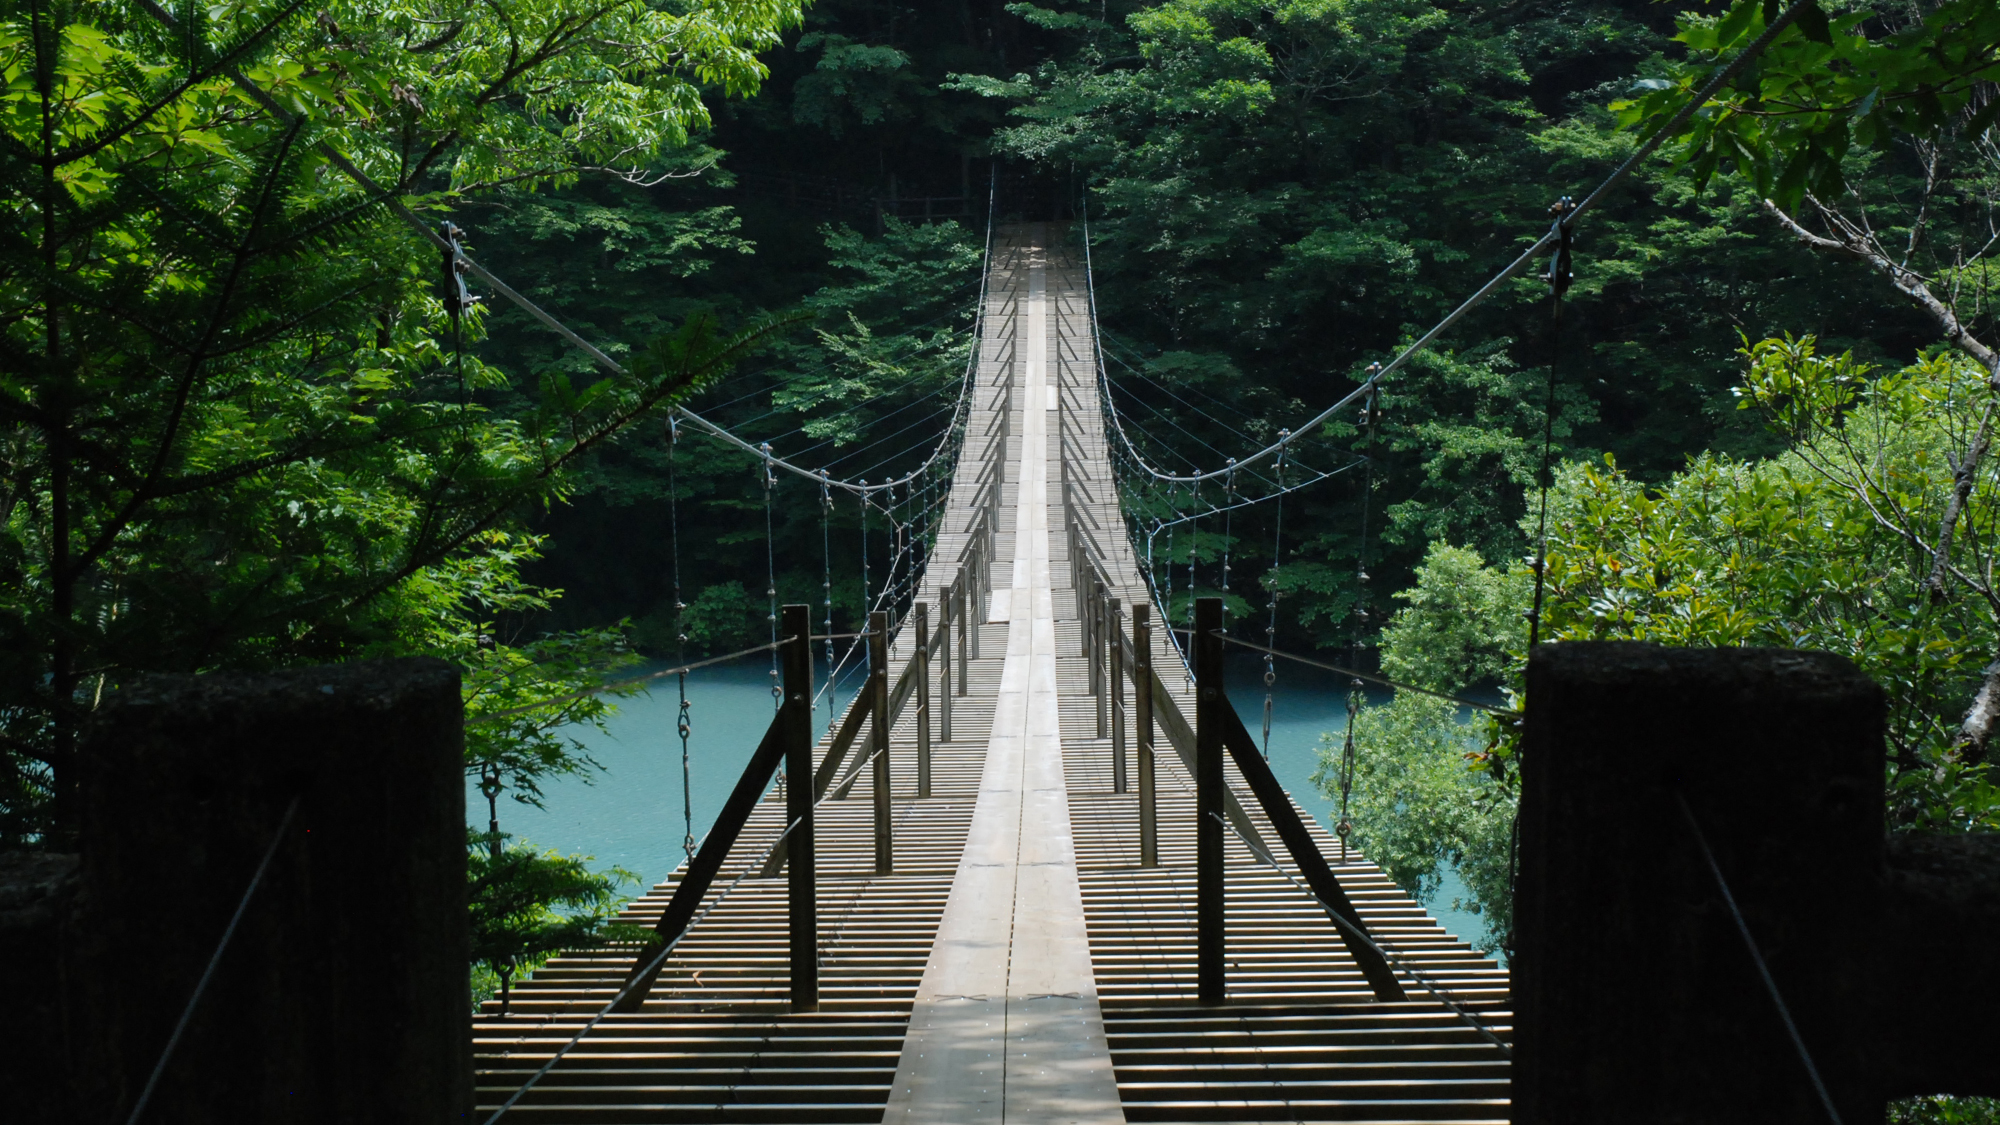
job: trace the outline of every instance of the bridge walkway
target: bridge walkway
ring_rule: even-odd
[[[1491,1044],[1406,978],[1409,1003],[1377,1003],[1323,910],[1232,836],[1227,860],[1230,1003],[1208,1009],[1195,1004],[1193,780],[1161,735],[1158,778],[1160,866],[1139,867],[1136,795],[1114,792],[1110,740],[1098,737],[1064,527],[1064,472],[1094,557],[1126,607],[1147,598],[1118,514],[1096,396],[1086,278],[1056,227],[1005,228],[996,239],[966,443],[951,508],[966,515],[983,506],[987,479],[1000,474],[991,604],[978,616],[979,657],[968,663],[968,693],[953,699],[953,740],[934,743],[932,796],[916,798],[916,707],[905,707],[891,731],[896,873],[876,876],[867,778],[818,810],[820,1010],[794,1014],[787,1005],[786,882],[761,875],[762,859],[784,826],[782,797],[759,804],[707,901],[743,879],[689,930],[639,1012],[607,1016],[507,1116],[543,1122],[693,1122],[1256,1121],[1506,1121],[1507,1064]],[[490,1112],[613,997],[631,964],[630,951],[601,950],[558,956],[517,987],[508,1018],[491,1003],[474,1020],[481,1112]],[[1313,824],[1311,831],[1374,935],[1506,1036],[1506,973],[1447,933],[1369,863]],[[920,595],[935,608],[960,563],[982,548],[968,519],[947,521]],[[1178,654],[1156,629],[1153,660],[1182,714],[1194,714]],[[628,920],[650,924],[671,896],[678,872],[627,909]],[[1232,766],[1249,831],[1277,840]],[[907,633],[892,646],[892,668],[909,658]],[[976,1025],[999,1022],[984,1048]]]

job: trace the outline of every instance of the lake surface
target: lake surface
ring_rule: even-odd
[[[667,678],[646,692],[619,701],[605,732],[579,727],[575,735],[604,769],[588,779],[568,778],[546,784],[543,810],[501,797],[499,816],[501,829],[539,847],[589,855],[594,869],[618,866],[637,873],[648,886],[663,879],[685,859],[681,746],[674,726],[679,699],[675,681]],[[774,711],[769,663],[752,660],[700,669],[687,675],[691,708],[687,792],[697,841],[710,827],[771,720]],[[1345,684],[1336,673],[1280,662],[1273,697],[1270,761],[1277,777],[1308,812],[1330,827],[1338,800],[1322,796],[1310,783],[1323,733],[1338,734],[1345,726]],[[1253,737],[1261,737],[1263,689],[1261,659],[1237,653],[1226,666],[1229,691]],[[1446,870],[1429,909],[1449,931],[1470,941],[1484,930],[1480,916],[1451,909],[1452,900],[1467,893],[1454,871]],[[860,681],[850,668],[831,705],[823,697],[815,713],[816,730],[823,730]],[[486,801],[468,780],[468,818],[483,828]]]

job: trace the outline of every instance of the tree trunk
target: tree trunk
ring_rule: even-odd
[[[1929,314],[1951,345],[1983,366],[1990,394],[1978,427],[1964,453],[1953,462],[1953,486],[1946,503],[1932,551],[1932,569],[1925,583],[1933,601],[1943,601],[1952,572],[1951,556],[1956,530],[1976,484],[1977,474],[1991,446],[1991,430],[2000,389],[2000,353],[1972,334],[1949,302],[1938,297],[1920,275],[1885,254],[1866,229],[1815,199],[1811,200],[1835,235],[1829,238],[1810,231],[1768,199],[1762,207],[1790,233],[1813,248],[1854,257],[1870,265]],[[1983,759],[1996,725],[2000,725],[2000,657],[1984,669],[1981,686],[1961,723],[1955,754],[1968,763]],[[1992,601],[1992,590],[1978,591]]]
[[[1996,725],[2000,723],[2000,658],[1997,658],[1984,669],[1982,684],[1961,722],[1960,737],[1956,752],[1962,761],[1977,762],[1984,759]]]

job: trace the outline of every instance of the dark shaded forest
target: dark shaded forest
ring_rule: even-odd
[[[942,417],[940,391],[962,364],[990,187],[997,221],[1089,216],[1108,369],[1121,410],[1153,462],[1171,471],[1217,468],[1338,397],[1542,232],[1550,203],[1596,182],[1623,148],[1607,105],[1674,54],[1673,11],[1655,4],[1397,4],[1364,7],[1167,5],[1135,20],[1137,9],[821,3],[768,59],[773,74],[755,98],[725,105],[677,175],[651,187],[604,183],[502,205],[473,220],[476,246],[569,320],[633,342],[700,307],[734,320],[800,306],[815,318],[691,406],[790,456],[852,476],[898,468],[883,432]],[[1786,237],[1738,184],[1696,191],[1666,165],[1649,169],[1585,225],[1559,339],[1541,286],[1524,279],[1453,331],[1445,347],[1387,392],[1374,434],[1333,425],[1295,465],[1330,470],[1364,453],[1374,463],[1290,499],[1282,623],[1289,644],[1369,645],[1430,542],[1443,539],[1507,560],[1528,550],[1518,524],[1537,465],[1545,368],[1559,364],[1559,455],[1581,461],[1609,454],[1638,479],[1658,481],[1704,450],[1756,456],[1779,446],[1727,393],[1741,378],[1740,342],[1790,331],[1879,362],[1909,357],[1935,334],[1860,264],[1834,260]],[[536,522],[550,537],[535,577],[565,591],[555,619],[573,626],[631,618],[650,649],[670,634],[673,560],[663,429],[626,439],[571,502]],[[763,626],[763,538],[743,518],[764,505],[754,460],[695,436],[679,457],[683,585],[694,643],[733,648]],[[775,540],[781,598],[809,597],[822,579],[819,497],[802,481],[779,484]],[[499,365],[579,364],[524,317],[504,312],[482,354]],[[1252,510],[1231,526],[1233,574],[1262,576],[1276,547],[1268,512]],[[1221,528],[1197,529],[1173,545],[1204,590],[1220,583]],[[1268,53],[1255,67],[1171,24],[1206,19]],[[841,511],[835,555],[852,572],[858,519]],[[1268,594],[1247,581],[1230,593],[1260,607]],[[847,574],[840,607],[859,606],[858,574]]]

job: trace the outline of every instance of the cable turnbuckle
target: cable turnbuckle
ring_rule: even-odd
[[[1554,220],[1553,233],[1557,234],[1557,248],[1551,259],[1548,271],[1544,279],[1550,287],[1552,296],[1559,298],[1565,295],[1573,280],[1573,231],[1566,221],[1576,207],[1570,196],[1563,196],[1550,206],[1549,211]]]

